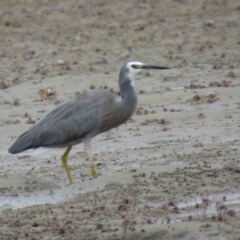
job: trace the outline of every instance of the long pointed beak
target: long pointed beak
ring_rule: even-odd
[[[142,69],[158,69],[161,70],[168,69],[170,68],[160,66],[152,65],[143,65],[139,68]]]

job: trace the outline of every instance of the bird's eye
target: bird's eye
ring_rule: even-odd
[[[137,65],[135,64],[130,65],[133,67],[131,68],[137,68]]]

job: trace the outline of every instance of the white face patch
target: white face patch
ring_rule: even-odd
[[[134,61],[131,62],[127,63],[127,67],[129,70],[129,76],[132,81],[131,80],[131,84],[134,88],[134,79],[135,75],[143,71],[140,69],[136,69],[131,66],[133,65],[142,66],[146,64],[140,62]]]

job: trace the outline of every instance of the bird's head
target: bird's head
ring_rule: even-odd
[[[148,65],[141,62],[135,61],[127,61],[122,67],[120,73],[120,79],[118,80],[122,81],[121,80],[125,82],[125,80],[129,80],[131,81],[131,85],[134,86],[134,79],[136,75],[140,73],[144,70],[151,69],[156,69],[160,70],[167,69],[169,68],[153,65]]]

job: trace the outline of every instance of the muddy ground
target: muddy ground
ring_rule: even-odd
[[[101,0],[83,1],[16,1],[10,0],[0,2],[0,158],[0,230],[1,240],[10,239],[112,239],[142,239],[240,239],[240,149],[239,144],[240,122],[239,118],[240,96],[240,6],[238,1],[217,0],[193,1],[154,0],[150,1],[107,1]],[[69,165],[74,178],[74,185],[69,185],[60,160],[63,149],[44,149],[30,150],[17,155],[10,155],[7,151],[15,139],[35,122],[58,104],[90,88],[107,87],[118,96],[118,75],[121,65],[128,59],[135,59],[146,63],[167,66],[171,70],[145,72],[135,80],[135,84],[139,97],[138,109],[130,121],[118,128],[93,138],[92,147],[99,176],[93,180],[90,174],[89,164],[83,145],[74,146],[69,156]]]

